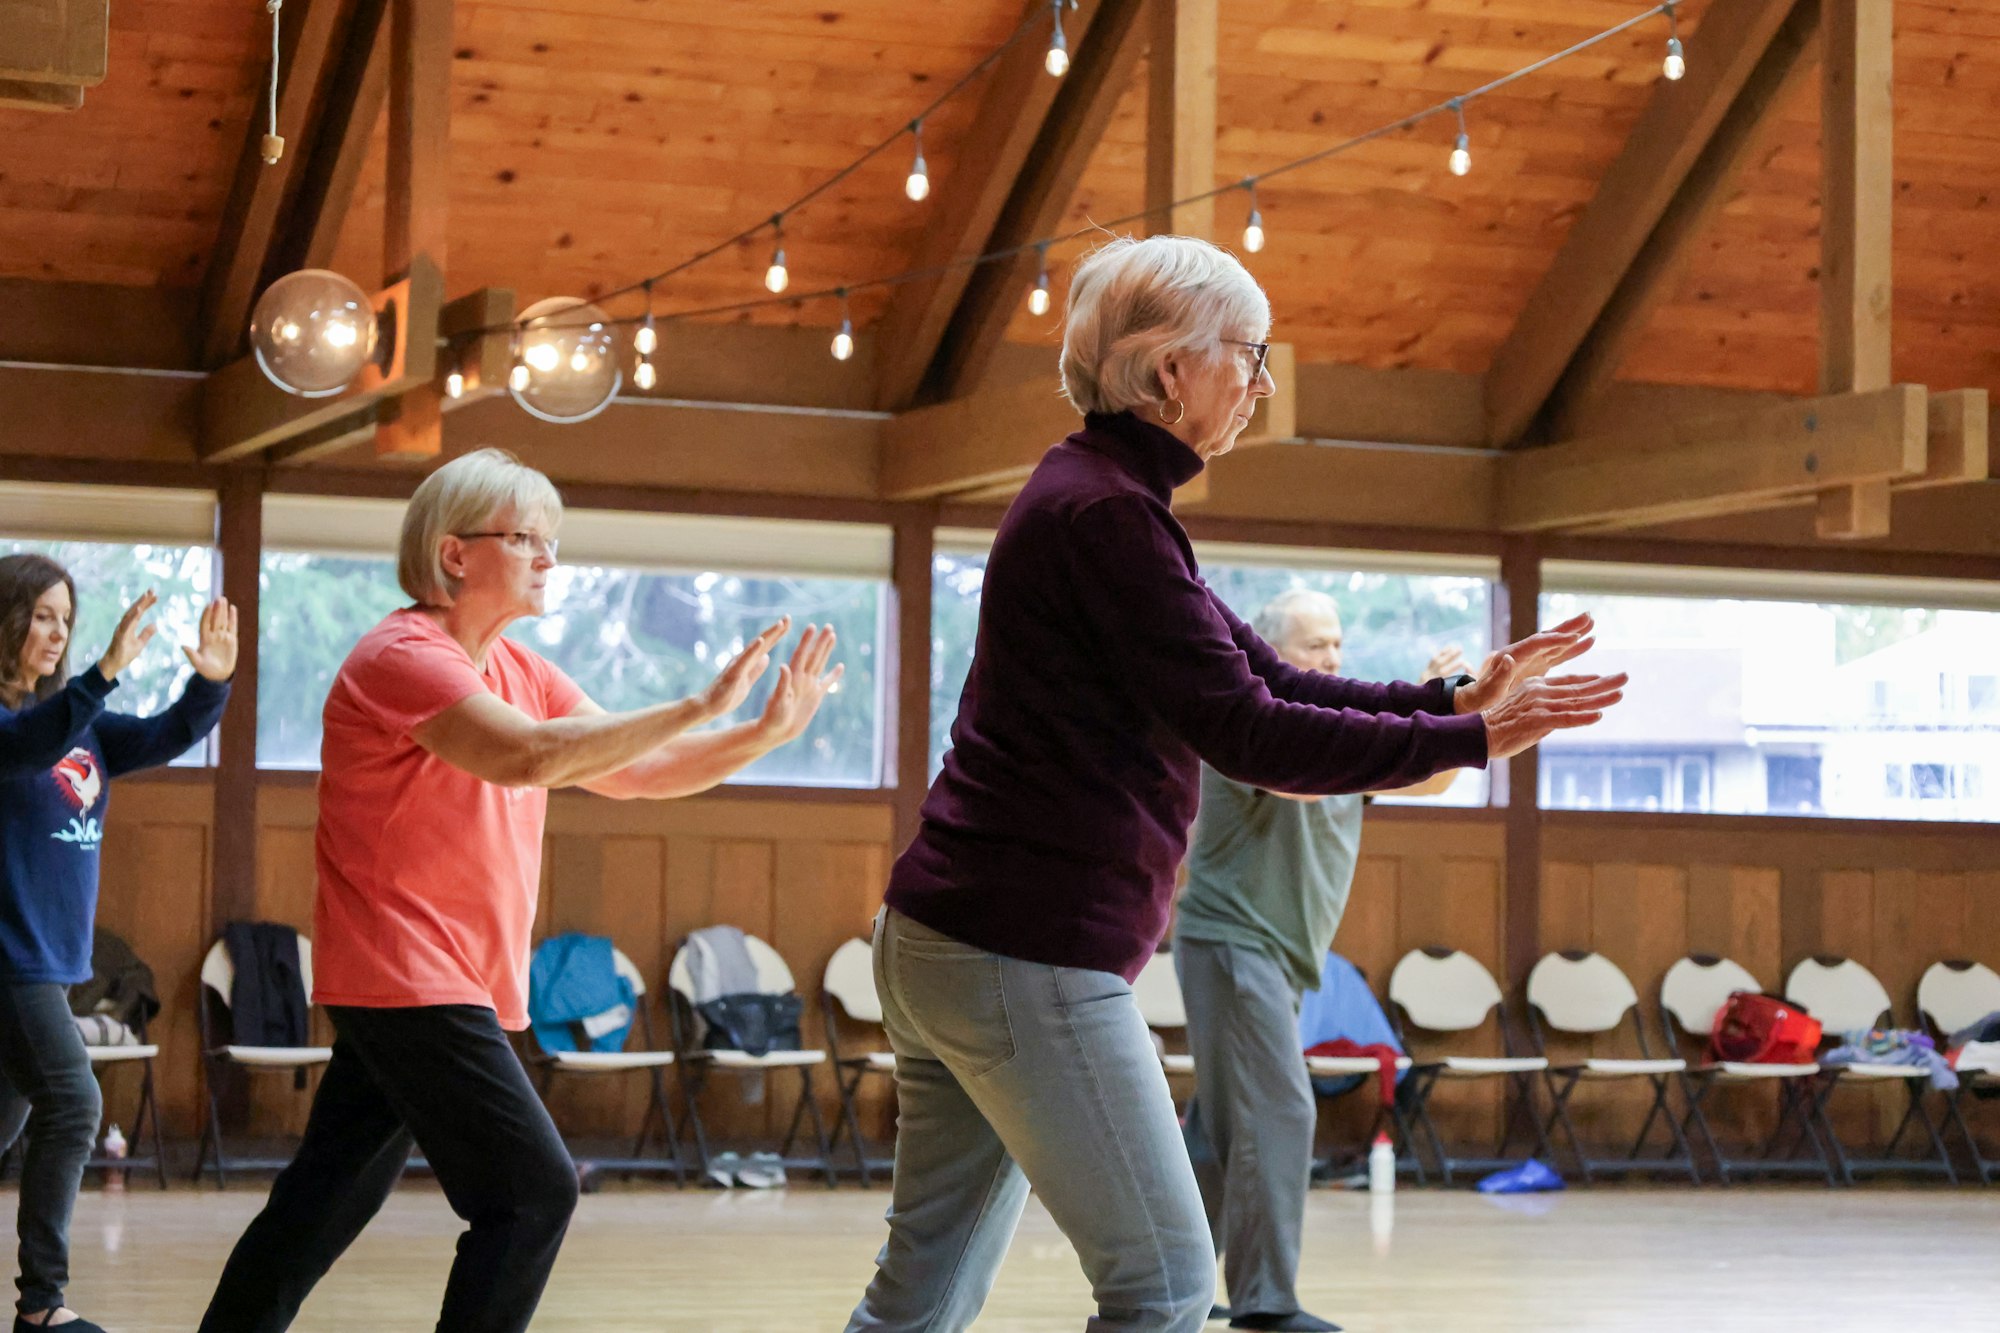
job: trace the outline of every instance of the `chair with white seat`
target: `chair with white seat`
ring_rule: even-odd
[[[1956,1184],[1957,1172],[1925,1101],[1930,1072],[1924,1066],[1866,1062],[1830,1066],[1823,1064],[1813,1108],[1815,1122],[1826,1140],[1841,1182],[1851,1184],[1856,1174],[1941,1174]],[[1886,990],[1871,970],[1854,960],[1833,954],[1803,959],[1789,974],[1785,992],[1822,1024],[1825,1045],[1838,1046],[1846,1035],[1864,1033],[1889,1023],[1893,1006]],[[1909,1105],[1881,1156],[1856,1158],[1841,1141],[1824,1111],[1834,1091],[1843,1087],[1902,1086]],[[1896,1150],[1913,1121],[1922,1123],[1932,1146],[1928,1157],[1896,1157]]]
[[[531,1059],[545,1104],[557,1077],[596,1079],[644,1077],[650,1085],[648,1104],[629,1158],[578,1158],[579,1166],[623,1172],[672,1172],[677,1184],[686,1184],[685,1168],[678,1151],[679,1132],[666,1095],[664,1071],[676,1063],[675,1051],[658,1049],[643,975],[625,952],[613,946],[612,957],[615,974],[632,986],[634,1017],[627,1034],[625,1050],[611,1051],[545,1049],[530,1031]],[[657,1128],[663,1155],[647,1154]]]
[[[703,1022],[696,1013],[690,951],[683,943],[669,969],[668,984],[671,995],[675,1046],[687,1120],[693,1132],[701,1174],[707,1176],[712,1160],[697,1100],[713,1072],[721,1070],[744,1076],[760,1075],[767,1081],[785,1071],[797,1072],[801,1086],[786,1135],[779,1149],[780,1157],[788,1157],[801,1129],[802,1120],[809,1115],[819,1150],[817,1162],[807,1163],[820,1172],[829,1190],[837,1185],[837,1176],[812,1073],[828,1059],[825,1049],[772,1049],[759,1056],[737,1049],[709,1048],[703,1045]],[[757,994],[780,996],[797,994],[794,976],[782,957],[767,942],[746,933],[743,938],[755,971]]]
[[[1410,951],[1401,958],[1389,976],[1389,1014],[1406,1049],[1412,1049],[1412,1034],[1462,1034],[1482,1027],[1497,1010],[1503,1054],[1499,1056],[1443,1055],[1420,1059],[1413,1065],[1408,1115],[1423,1129],[1445,1184],[1452,1184],[1455,1172],[1495,1170],[1515,1164],[1507,1155],[1518,1122],[1526,1123],[1528,1142],[1546,1159],[1554,1154],[1533,1108],[1533,1078],[1548,1068],[1546,1057],[1519,1055],[1500,988],[1484,964],[1460,950],[1435,947]],[[1500,1142],[1491,1157],[1454,1157],[1449,1155],[1428,1108],[1439,1081],[1471,1081],[1497,1078],[1507,1080]]]
[[[326,1065],[333,1055],[330,1045],[266,1046],[234,1043],[230,1005],[236,970],[224,939],[218,939],[205,956],[200,973],[201,993],[199,1016],[202,1039],[202,1063],[207,1100],[201,1146],[191,1178],[198,1181],[212,1151],[217,1187],[226,1188],[228,1168],[256,1170],[283,1169],[290,1158],[227,1159],[220,1121],[219,1081],[233,1068],[254,1076],[276,1073],[291,1074],[299,1091],[304,1091],[307,1072]],[[301,932],[296,935],[301,979],[308,1002],[312,993],[311,940]]]
[[[1692,1151],[1666,1100],[1672,1079],[1686,1071],[1684,1059],[1654,1057],[1641,1018],[1637,994],[1625,973],[1614,962],[1595,952],[1569,951],[1547,954],[1535,964],[1527,980],[1525,1000],[1536,1050],[1546,1058],[1548,1032],[1593,1037],[1616,1032],[1629,1018],[1639,1053],[1637,1057],[1592,1057],[1550,1065],[1545,1074],[1553,1106],[1543,1130],[1559,1123],[1583,1178],[1590,1182],[1597,1173],[1660,1172],[1699,1178]],[[1569,1110],[1570,1099],[1582,1084],[1645,1080],[1653,1094],[1644,1122],[1628,1153],[1612,1159],[1586,1156]],[[1670,1140],[1660,1156],[1643,1156],[1655,1118],[1665,1121]]]
[[[872,1028],[879,1036],[884,1014],[875,981],[872,944],[868,939],[856,938],[844,942],[835,952],[824,970],[820,997],[825,1030],[840,1102],[840,1118],[828,1142],[836,1149],[843,1133],[847,1134],[862,1187],[871,1185],[871,1173],[893,1171],[893,1157],[870,1156],[868,1143],[860,1128],[856,1101],[861,1084],[869,1078],[887,1078],[893,1089],[897,1061],[892,1051],[879,1048],[842,1050],[841,1033],[844,1024],[848,1029]]]
[[[1967,1029],[2000,1010],[2000,974],[1982,963],[1965,960],[1947,960],[1932,964],[1920,979],[1917,996],[1919,1013],[1943,1050],[1949,1036]],[[1963,1110],[1966,1097],[1976,1091],[2000,1091],[2000,1059],[1974,1060],[1968,1057],[1957,1066],[1960,1084],[1947,1103],[1952,1120],[1966,1144],[1974,1168],[1983,1183],[1990,1184],[2000,1175],[2000,1160],[1984,1156]]]
[[[1703,1060],[1680,1075],[1687,1108],[1682,1129],[1693,1126],[1707,1146],[1720,1183],[1730,1184],[1732,1174],[1819,1173],[1831,1185],[1834,1181],[1831,1159],[1821,1142],[1810,1113],[1817,1063],[1765,1063]],[[1763,988],[1749,971],[1731,959],[1693,953],[1676,962],[1663,977],[1660,996],[1661,1022],[1669,1054],[1699,1041],[1705,1049],[1722,1009],[1734,993],[1763,994]],[[1725,1153],[1708,1120],[1703,1103],[1717,1087],[1775,1087],[1779,1092],[1778,1117],[1760,1158],[1734,1158]],[[1780,1157],[1777,1151],[1787,1126],[1796,1126],[1798,1137],[1790,1152]],[[1810,1160],[1798,1155],[1808,1146],[1813,1151]]]
[[[1146,961],[1132,987],[1134,998],[1147,1026],[1163,1038],[1169,1033],[1185,1034],[1187,1022],[1184,998],[1172,952],[1156,952]],[[1161,1055],[1162,1066],[1169,1078],[1192,1076],[1195,1068],[1192,1054],[1163,1051]]]

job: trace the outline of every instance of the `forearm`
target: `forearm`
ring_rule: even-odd
[[[592,791],[619,799],[668,799],[698,794],[714,787],[774,749],[762,736],[755,722],[675,738],[631,764],[588,785]]]
[[[48,769],[62,759],[102,714],[104,700],[115,685],[92,667],[72,678],[62,691],[0,720],[0,775],[12,776]]]
[[[687,699],[627,713],[568,716],[535,724],[520,757],[522,770],[518,784],[551,788],[592,784],[637,764],[690,729],[711,720],[698,699]]]

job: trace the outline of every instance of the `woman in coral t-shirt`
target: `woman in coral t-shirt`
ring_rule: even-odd
[[[442,466],[418,487],[404,516],[398,578],[416,605],[392,613],[355,646],[332,685],[325,709],[316,852],[315,1001],[326,1006],[338,1036],[299,1150],[230,1257],[201,1328],[217,1333],[285,1329],[311,1289],[388,1197],[415,1142],[468,1229],[459,1241],[437,1328],[464,1333],[527,1329],[578,1197],[572,1160],[504,1034],[527,1026],[526,982],[548,788],[577,785],[616,798],[681,796],[706,789],[804,730],[841,670],[826,671],[834,634],[808,626],[758,720],[689,736],[688,731],[736,710],[790,622],[767,628],[698,696],[637,711],[608,715],[555,666],[501,633],[514,620],[542,613],[563,505],[547,478],[499,450],[482,450]]]

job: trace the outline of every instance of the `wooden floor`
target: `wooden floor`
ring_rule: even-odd
[[[1360,1333],[1445,1330],[1995,1330],[2000,1320],[2000,1190],[1710,1190],[1595,1190],[1501,1202],[1468,1193],[1404,1192],[1377,1202],[1364,1194],[1315,1192],[1310,1203],[1302,1291],[1308,1307]],[[869,1274],[883,1231],[884,1192],[677,1193],[635,1186],[585,1197],[534,1327],[539,1330],[838,1330]],[[83,1195],[74,1220],[72,1304],[116,1333],[193,1329],[229,1247],[261,1203],[261,1188]],[[318,1289],[294,1328],[315,1333],[430,1329],[458,1225],[432,1186],[407,1185]],[[1090,1304],[1070,1246],[1033,1204],[979,1327],[997,1333],[1058,1333],[1081,1328]]]

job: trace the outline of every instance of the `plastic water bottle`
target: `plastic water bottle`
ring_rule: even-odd
[[[128,1154],[128,1143],[115,1121],[109,1127],[103,1139],[103,1156],[112,1163],[122,1162]],[[126,1170],[121,1166],[113,1165],[107,1169],[104,1182],[104,1189],[109,1192],[121,1192],[125,1187]]]
[[[1396,1156],[1393,1144],[1388,1134],[1384,1132],[1376,1134],[1368,1158],[1369,1189],[1375,1193],[1390,1193],[1396,1189]]]

